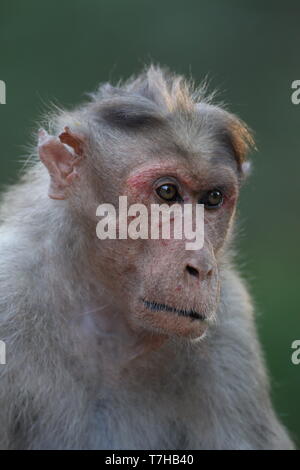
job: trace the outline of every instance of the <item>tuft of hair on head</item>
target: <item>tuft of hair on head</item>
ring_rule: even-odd
[[[127,91],[134,93],[138,93],[156,104],[167,113],[172,113],[176,111],[184,111],[191,112],[194,108],[195,103],[193,93],[194,95],[194,86],[193,82],[180,75],[173,73],[166,68],[150,65],[139,77],[130,79],[125,85]]]
[[[205,83],[196,89],[193,81],[171,72],[167,68],[151,65],[137,76],[134,76],[123,82],[119,82],[116,86],[106,83],[101,85],[96,93],[90,95],[93,101],[92,105],[95,111],[99,113],[104,119],[113,124],[127,128],[143,127],[152,124],[161,123],[164,116],[177,112],[188,113],[194,112],[197,101],[210,102],[212,97],[207,94],[207,87]]]

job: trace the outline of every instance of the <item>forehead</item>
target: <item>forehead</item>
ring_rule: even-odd
[[[128,175],[134,173],[138,179],[148,179],[162,172],[180,173],[187,181],[197,181],[205,175],[225,172],[238,173],[238,167],[234,150],[225,122],[204,113],[199,113],[196,108],[188,113],[183,113],[178,110],[168,114],[161,114],[154,105],[149,106],[142,103],[129,102],[126,98],[125,102],[110,102],[101,108],[101,119],[107,128],[112,151],[116,158],[122,163],[124,174]]]
[[[211,132],[205,132],[202,128],[194,129],[188,128],[179,130],[174,124],[171,134],[165,135],[161,135],[160,139],[156,133],[154,141],[145,139],[140,149],[137,163],[136,165],[134,159],[129,166],[128,177],[128,184],[134,186],[134,185],[146,183],[162,176],[172,176],[177,178],[194,190],[200,190],[202,184],[211,182],[215,184],[219,180],[227,182],[237,183],[239,178],[238,166],[231,149],[224,144],[217,134]]]

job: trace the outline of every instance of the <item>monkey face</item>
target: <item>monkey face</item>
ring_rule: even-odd
[[[131,171],[120,194],[127,196],[128,208],[135,204],[141,204],[147,209],[149,216],[146,236],[142,237],[101,241],[102,247],[107,246],[100,257],[106,264],[106,279],[109,288],[113,288],[120,302],[120,308],[124,309],[131,325],[135,328],[146,328],[154,333],[191,338],[201,337],[210,325],[215,321],[220,289],[218,257],[226,241],[235,207],[237,195],[237,177],[232,167],[228,165],[205,161],[198,158],[196,162],[191,160],[184,163],[174,159],[165,163],[160,162],[145,163]],[[203,246],[188,251],[185,235],[180,239],[151,238],[152,230],[151,208],[154,204],[164,204],[171,207],[175,204],[183,208],[188,204],[194,207],[198,204],[204,205],[204,235]],[[117,224],[117,235],[122,230],[120,218]],[[155,220],[159,226],[158,231],[161,235],[161,220]],[[127,223],[134,221],[135,217],[129,215]],[[171,226],[174,221],[171,217]]]
[[[251,137],[242,122],[225,111],[212,105],[182,102],[178,94],[178,104],[171,106],[168,100],[163,107],[147,98],[139,100],[129,93],[127,97],[123,95],[103,103],[92,103],[88,111],[89,123],[78,135],[66,127],[64,133],[60,135],[60,147],[55,139],[43,141],[40,150],[41,158],[49,170],[52,182],[50,197],[60,199],[68,198],[78,214],[77,219],[85,222],[85,226],[92,227],[98,223],[96,208],[102,203],[112,205],[117,209],[120,197],[126,196],[129,207],[140,203],[150,215],[152,204],[177,205],[184,208],[188,205],[195,207],[200,203],[204,208],[204,243],[196,250],[188,251],[184,235],[181,239],[150,236],[153,220],[149,221],[147,236],[124,236],[124,228],[119,219],[113,226],[117,236],[99,240],[91,227],[96,243],[86,241],[90,266],[97,271],[96,278],[108,291],[115,306],[133,328],[145,329],[154,333],[192,338],[201,337],[217,316],[222,265],[224,258],[224,249],[228,241],[243,169],[244,156],[251,141]],[[62,145],[66,143],[74,149],[76,159]],[[135,214],[128,213],[128,221],[134,222]]]

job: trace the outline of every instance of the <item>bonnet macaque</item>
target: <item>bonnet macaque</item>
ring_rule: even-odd
[[[0,338],[6,344],[6,365],[0,365],[0,448],[8,449],[292,449],[293,444],[275,415],[270,401],[268,381],[254,323],[252,304],[244,284],[233,265],[232,244],[235,211],[240,188],[247,171],[246,154],[254,142],[245,124],[206,96],[203,87],[197,90],[187,81],[153,65],[139,76],[116,86],[104,83],[85,105],[70,111],[57,112],[38,134],[35,155],[20,182],[4,193],[0,215]],[[119,196],[126,196],[129,204],[142,204],[149,208],[151,204],[204,205],[204,244],[199,250],[186,250],[185,239],[120,238],[100,240],[96,233],[98,205],[103,204],[118,206]]]

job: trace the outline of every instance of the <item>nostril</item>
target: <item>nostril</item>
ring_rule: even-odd
[[[187,266],[186,268],[189,274],[195,277],[199,277],[199,271],[196,269],[188,265]]]

